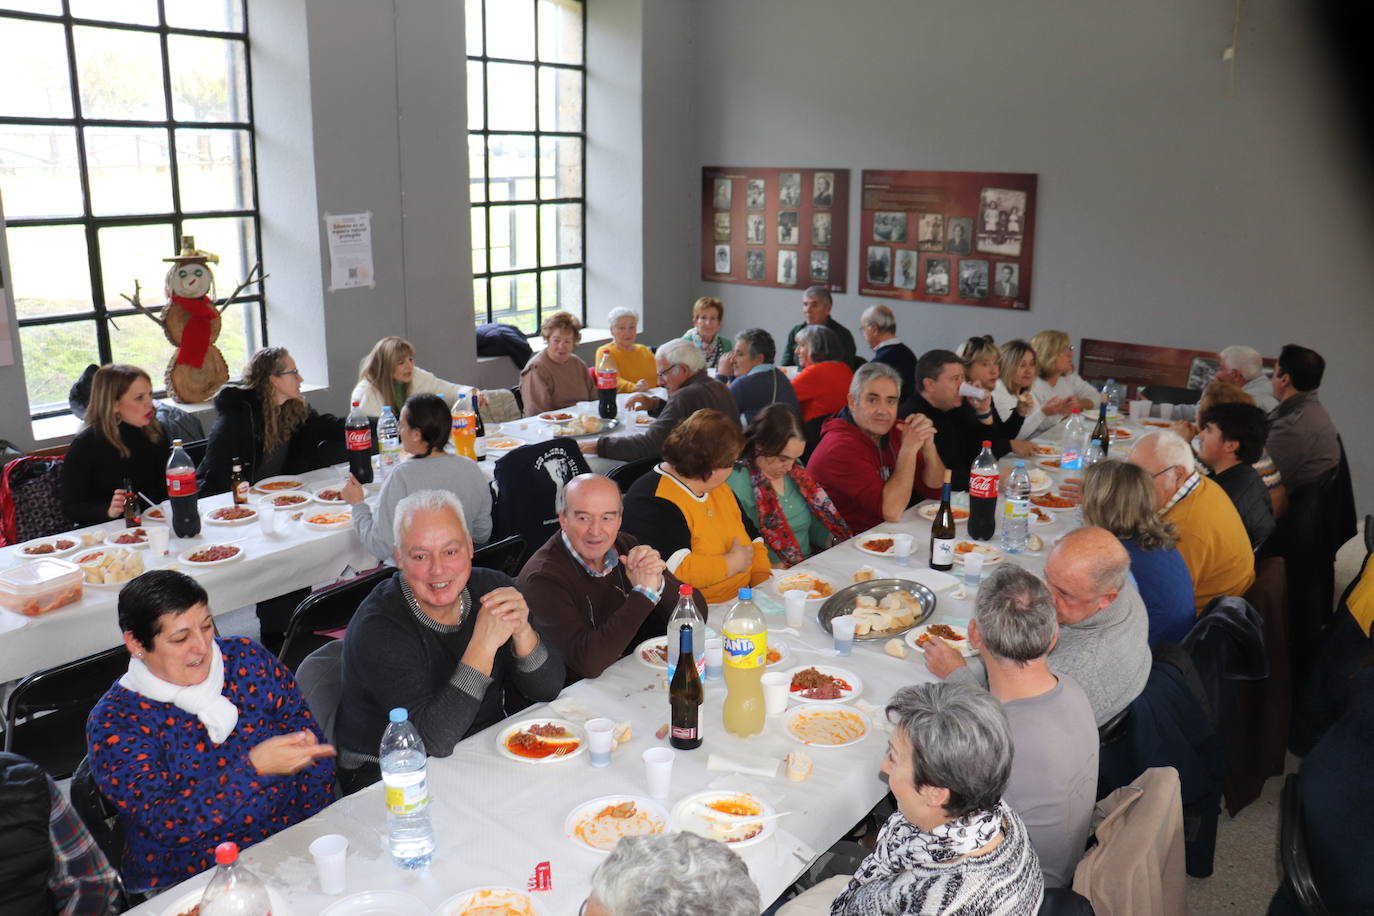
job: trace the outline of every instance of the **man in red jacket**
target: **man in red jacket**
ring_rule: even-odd
[[[860,367],[851,382],[846,409],[823,424],[821,440],[808,464],[808,471],[829,494],[852,531],[861,532],[886,522],[896,522],[915,498],[939,496],[945,468],[934,445],[935,426],[929,418],[915,413],[899,423],[897,419],[901,380],[899,373],[887,364],[871,362]]]

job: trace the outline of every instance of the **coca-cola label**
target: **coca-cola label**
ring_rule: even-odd
[[[999,478],[997,475],[972,474],[970,477],[969,494],[971,498],[997,498]]]
[[[186,473],[167,474],[167,489],[169,498],[173,498],[196,495],[197,490],[197,481],[193,470]]]
[[[671,736],[676,739],[683,740],[695,740],[698,735],[698,729],[693,727],[673,726],[671,730]]]
[[[354,451],[368,451],[371,447],[371,433],[370,428],[366,427],[360,428],[351,428],[346,430],[345,436],[347,449]]]
[[[599,389],[613,389],[617,387],[617,382],[618,374],[616,370],[608,370],[598,369],[595,374],[596,378],[596,387]]]

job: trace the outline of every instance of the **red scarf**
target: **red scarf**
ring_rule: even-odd
[[[753,465],[750,474],[759,520],[759,529],[767,545],[788,569],[804,559],[796,536],[788,524],[773,484]],[[788,473],[805,500],[811,513],[819,518],[838,543],[851,537],[851,532],[825,490],[810,477],[799,462],[794,462]]]
[[[181,307],[187,312],[189,319],[185,325],[176,358],[178,364],[201,368],[211,342],[211,333],[212,321],[219,314],[208,295],[197,299],[190,299],[171,294],[170,299],[172,303]]]

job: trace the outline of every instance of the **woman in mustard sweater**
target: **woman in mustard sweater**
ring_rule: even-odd
[[[603,354],[609,351],[618,366],[618,392],[623,393],[645,391],[657,385],[657,371],[654,354],[649,348],[636,343],[638,314],[629,308],[615,307],[608,312],[608,323],[614,342],[604,344],[596,350],[593,368],[599,365]]]
[[[770,566],[764,542],[748,530],[738,502],[730,488],[724,485],[745,443],[737,421],[718,411],[702,408],[680,423],[669,435],[661,447],[662,463],[633,483],[625,497],[623,529],[657,549],[676,578],[699,589],[709,604],[733,599],[741,587],[752,587],[768,579]]]

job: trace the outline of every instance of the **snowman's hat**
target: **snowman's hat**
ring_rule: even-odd
[[[182,235],[180,250],[176,256],[162,259],[166,262],[172,262],[179,263],[190,262],[213,263],[217,264],[219,260],[218,255],[206,251],[202,251],[195,248],[194,237],[190,235]]]

